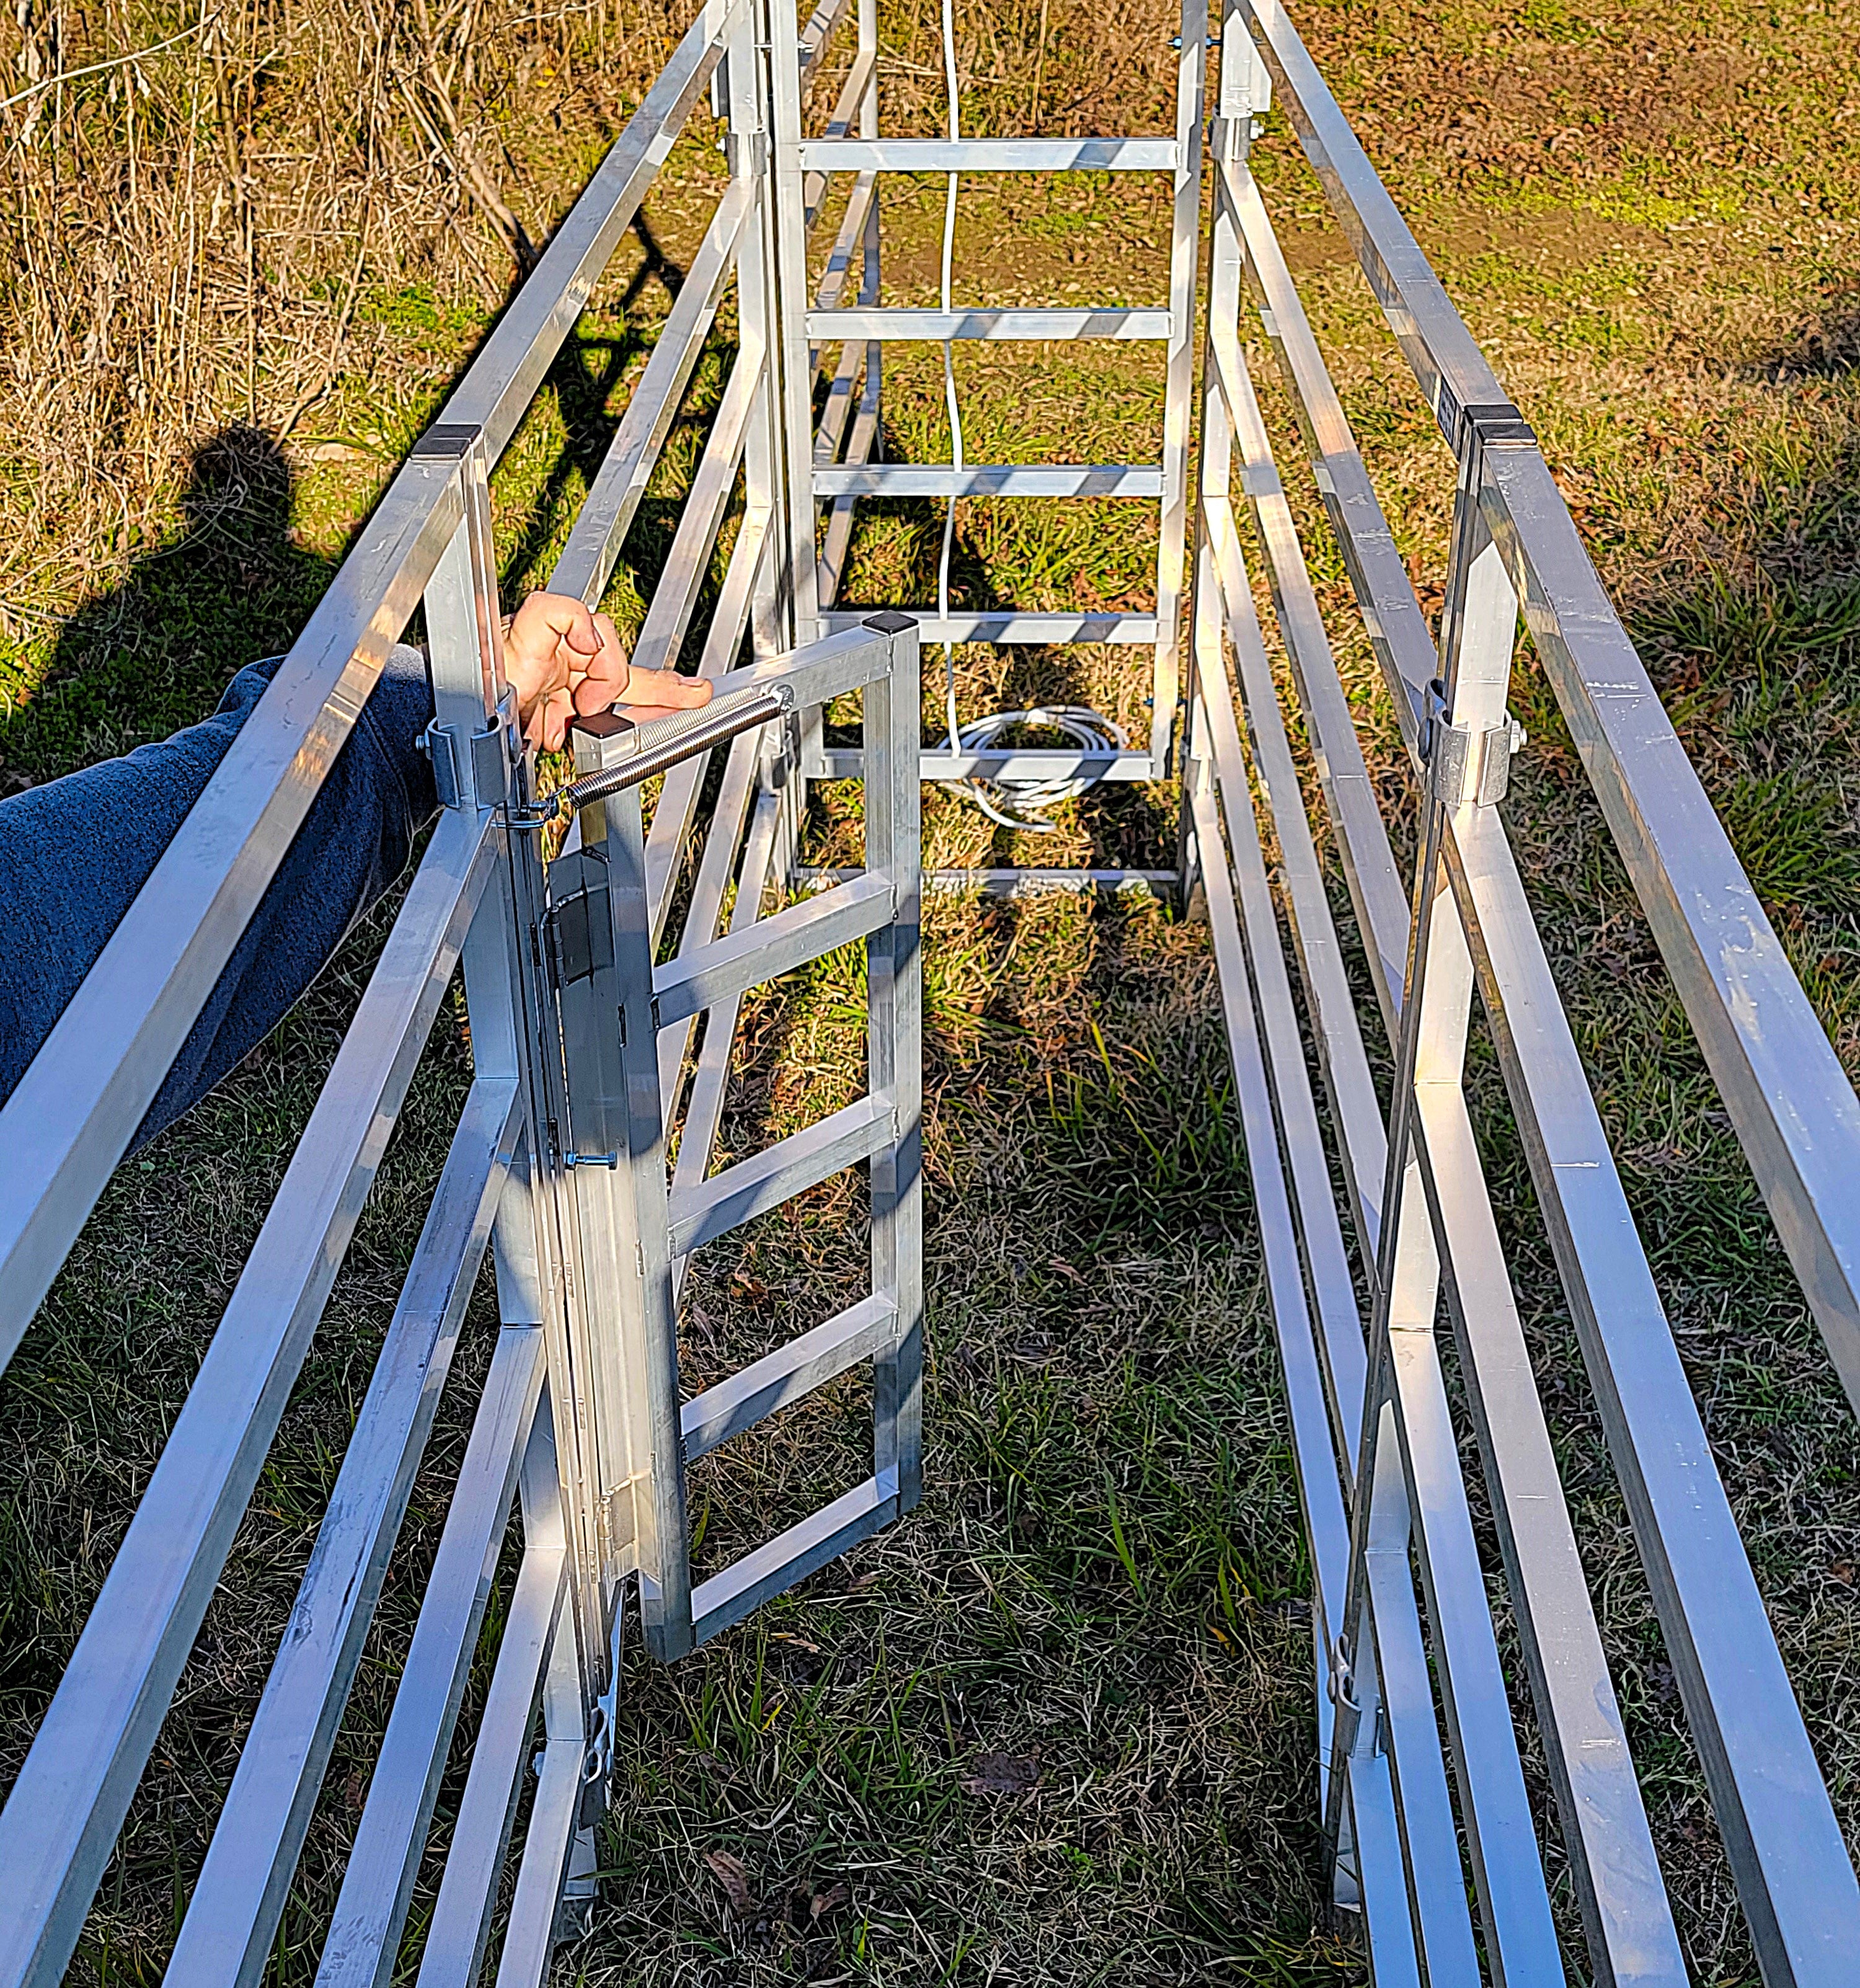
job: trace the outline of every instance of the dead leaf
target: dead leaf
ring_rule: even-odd
[[[705,1852],[705,1860],[723,1885],[732,1909],[740,1916],[749,1918],[754,1916],[757,1906],[745,1865],[732,1854],[721,1850]]]
[[[817,1922],[835,1909],[848,1902],[851,1895],[850,1885],[842,1882],[834,1884],[824,1892],[813,1894],[809,1902],[809,1915],[810,1921]]]
[[[977,1756],[973,1764],[974,1771],[963,1785],[972,1794],[1017,1795],[1030,1792],[1038,1785],[1041,1775],[1037,1752],[1025,1757],[996,1753]]]

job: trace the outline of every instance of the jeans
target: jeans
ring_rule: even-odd
[[[416,743],[433,716],[432,698],[421,651],[397,645],[135,1136],[132,1151],[187,1111],[265,1038],[306,992],[353,925],[375,904],[407,864],[416,836],[438,807],[430,766]],[[241,670],[211,718],[170,737],[0,802],[0,1103],[10,1095],[262,695],[281,657]]]

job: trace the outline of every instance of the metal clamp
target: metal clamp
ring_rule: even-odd
[[[1354,1673],[1348,1636],[1340,1635],[1329,1652],[1328,1675],[1326,1680],[1327,1695],[1333,1704],[1353,1712],[1360,1713],[1361,1706],[1354,1694]]]
[[[1497,725],[1475,731],[1470,725],[1454,725],[1448,717],[1443,683],[1437,678],[1428,685],[1418,747],[1432,796],[1445,806],[1452,809],[1469,802],[1488,806],[1503,799],[1508,790],[1510,764],[1527,742],[1528,733],[1517,721],[1508,717]]]
[[[418,747],[431,760],[438,796],[442,806],[474,810],[504,802],[509,793],[511,757],[509,740],[514,723],[515,694],[507,689],[496,717],[482,730],[468,732],[464,727],[431,722],[418,741]]]
[[[766,133],[759,129],[743,131],[731,130],[725,133],[722,143],[728,168],[732,178],[760,178],[766,174],[769,159],[769,144]]]
[[[1210,118],[1208,130],[1209,157],[1212,163],[1236,164],[1244,161],[1251,139],[1256,135],[1256,121],[1249,112],[1232,117],[1216,115]]]

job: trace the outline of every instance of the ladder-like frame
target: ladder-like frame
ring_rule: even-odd
[[[1182,0],[1174,137],[956,140],[883,138],[865,22],[842,110],[819,138],[803,136],[800,71],[793,45],[777,36],[772,62],[774,209],[780,342],[789,377],[803,377],[834,344],[843,347],[835,390],[864,367],[861,423],[876,423],[883,347],[889,341],[1118,340],[1163,344],[1164,437],[1160,462],[1143,465],[902,465],[868,461],[865,446],[835,462],[837,431],[830,417],[815,441],[803,399],[788,397],[786,440],[790,462],[813,466],[790,483],[791,545],[812,545],[817,505],[833,507],[817,585],[812,561],[796,553],[793,634],[797,642],[856,623],[857,614],[831,608],[852,507],[863,497],[1122,498],[1157,502],[1161,516],[1154,612],[1102,614],[1002,611],[939,615],[934,607],[908,607],[924,642],[1067,646],[1096,643],[1146,647],[1152,651],[1149,735],[1139,748],[1105,753],[1028,746],[955,755],[946,745],[922,753],[922,778],[931,783],[1074,778],[1152,782],[1174,773],[1181,691],[1181,641],[1194,381],[1194,329],[1200,234],[1202,108],[1208,38],[1206,0]],[[1085,171],[1166,174],[1172,185],[1168,297],[1159,306],[934,310],[883,306],[880,299],[878,176],[888,173],[1064,173]],[[1114,888],[1128,881],[1155,888],[1175,881],[1158,872],[938,872],[938,885],[1006,892],[1038,884]],[[829,174],[855,174],[826,289],[810,298],[805,280],[805,242]],[[824,746],[818,712],[803,722],[799,800],[808,781],[859,776],[858,749]],[[864,273],[857,307],[840,304],[836,274],[862,253]],[[857,98],[860,134],[849,136],[848,100]]]

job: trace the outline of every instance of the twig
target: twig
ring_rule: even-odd
[[[137,63],[181,42],[217,22],[218,15],[203,19],[165,40],[140,50],[109,58],[69,71],[63,70],[31,85],[25,90],[0,102],[0,110],[6,110],[34,96],[90,75]]]

